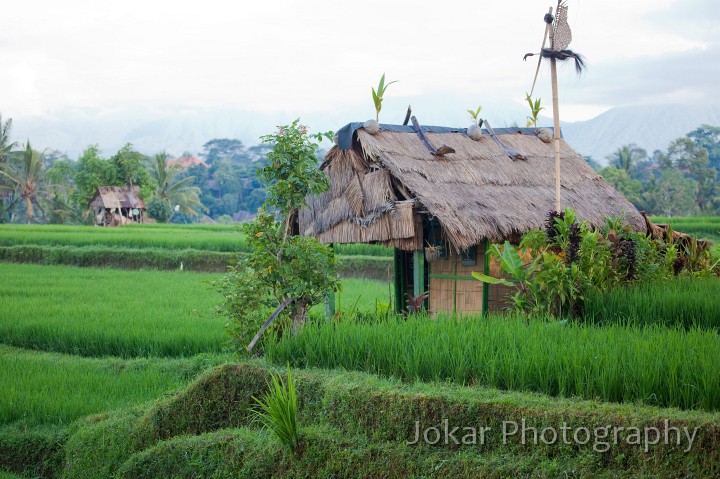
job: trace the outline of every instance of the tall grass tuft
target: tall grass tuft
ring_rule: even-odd
[[[268,384],[269,391],[260,399],[252,397],[257,404],[258,408],[254,410],[257,420],[276,435],[280,441],[294,453],[298,452],[299,434],[297,417],[298,409],[297,394],[289,366],[287,370],[287,385],[280,374],[271,374],[272,385]]]

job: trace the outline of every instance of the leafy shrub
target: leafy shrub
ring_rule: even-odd
[[[165,223],[169,220],[172,215],[173,211],[172,207],[168,203],[168,202],[162,199],[157,197],[153,197],[147,204],[147,215],[151,218],[160,223]]]
[[[634,231],[617,219],[608,219],[605,226],[594,231],[587,222],[577,223],[574,210],[566,209],[563,213],[550,212],[545,230],[536,230],[526,233],[517,248],[506,241],[503,246],[493,245],[489,251],[490,257],[497,261],[509,279],[495,278],[479,273],[472,273],[475,278],[490,284],[503,284],[518,287],[513,299],[517,310],[556,317],[579,317],[583,314],[585,301],[589,294],[607,291],[620,284],[643,283],[668,279],[684,270],[688,275],[710,271],[709,252],[692,249],[692,243],[679,247],[671,241],[654,240],[643,233]]]
[[[275,310],[280,320],[275,323],[274,332],[279,338],[288,325],[297,328],[304,322],[308,309],[323,300],[328,292],[339,289],[339,281],[336,275],[337,260],[330,248],[321,244],[314,238],[302,236],[284,236],[281,225],[276,223],[271,215],[260,212],[253,222],[242,224],[241,228],[248,238],[249,253],[238,258],[237,262],[231,266],[228,274],[212,283],[225,299],[219,310],[228,318],[227,331],[240,350],[250,343],[252,335]]]

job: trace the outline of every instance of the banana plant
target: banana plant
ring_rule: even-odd
[[[531,112],[531,116],[527,116],[527,127],[537,127],[537,122],[540,111],[545,108],[541,106],[541,97],[534,100],[530,97],[530,94],[526,93],[526,100],[530,108]]]
[[[376,121],[380,122],[379,121],[379,114],[381,110],[384,94],[388,86],[398,81],[392,81],[386,84],[385,83],[385,74],[383,73],[379,83],[377,89],[372,88],[372,96],[376,111]]]
[[[495,278],[481,273],[475,272],[471,273],[474,278],[485,283],[492,284],[500,284],[508,286],[512,286],[526,280],[529,273],[530,269],[526,269],[518,252],[510,243],[506,241],[501,250],[497,244],[493,244],[488,253],[498,258],[501,267],[504,272],[509,275],[512,279]]]

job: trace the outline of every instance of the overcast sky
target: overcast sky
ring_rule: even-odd
[[[298,116],[347,111],[374,116],[370,92],[382,72],[398,83],[387,88],[385,115],[402,118],[407,102],[423,108],[463,110],[481,104],[493,109],[512,102],[521,103],[532,82],[537,60],[521,61],[524,53],[539,50],[544,30],[543,16],[553,0],[471,1],[255,1],[251,2],[126,0],[114,1],[23,0],[4,3],[0,42],[0,112],[5,118],[44,114],[68,107],[109,108],[182,106],[237,108],[267,114],[282,112]],[[579,79],[569,65],[560,69],[561,117],[566,120],[586,119],[614,106],[673,103],[718,104],[716,88],[720,74],[720,5],[717,0],[569,0],[569,22],[575,36],[570,48],[586,56],[589,70]],[[548,106],[551,101],[548,65],[542,67],[537,93]]]

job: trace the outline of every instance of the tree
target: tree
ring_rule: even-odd
[[[2,116],[0,114],[0,163],[5,163],[7,154],[12,150],[16,143],[9,141],[9,137],[12,124],[12,119],[8,119],[3,124],[2,120]]]
[[[73,196],[76,203],[81,209],[86,209],[88,204],[95,194],[98,186],[119,186],[123,185],[122,179],[118,178],[117,171],[113,164],[109,161],[101,157],[98,145],[92,145],[87,147],[78,160],[74,177],[75,185],[75,189]]]
[[[328,177],[317,169],[317,160],[315,153],[318,145],[309,140],[306,127],[298,124],[298,119],[289,126],[280,127],[275,135],[268,135],[261,137],[262,141],[273,145],[273,149],[267,156],[270,163],[256,172],[266,188],[268,193],[266,204],[277,211],[286,224],[286,234],[290,233],[291,222],[298,209],[305,204],[307,196],[321,193],[328,188]],[[315,137],[320,140],[322,135]]]
[[[280,317],[279,330],[281,334],[287,321],[294,332],[303,325],[309,308],[321,301],[329,291],[335,291],[338,287],[335,256],[330,248],[321,244],[314,238],[291,234],[296,211],[305,204],[306,196],[322,193],[327,187],[327,177],[318,170],[314,153],[317,147],[311,138],[331,137],[331,133],[309,136],[306,128],[297,120],[290,125],[280,127],[275,134],[262,137],[263,141],[274,146],[268,155],[269,165],[257,172],[269,193],[265,206],[278,215],[280,222],[276,222],[273,215],[261,210],[254,221],[243,224],[241,228],[247,239],[248,253],[238,259],[226,276],[215,284],[225,299],[222,309],[234,320],[229,332],[238,341],[244,343],[263,319],[267,318],[246,348],[251,350],[264,331]]]
[[[204,207],[199,198],[200,189],[192,184],[196,178],[189,176],[178,180],[178,176],[182,169],[177,165],[168,165],[166,153],[156,154],[150,168],[150,178],[155,182],[155,189],[153,197],[157,198],[167,203],[171,210],[178,204],[181,212],[194,216]]]
[[[22,154],[22,158],[18,159],[11,158],[0,165],[0,176],[4,177],[6,183],[0,187],[4,191],[9,193],[14,197],[8,210],[19,204],[23,207],[26,221],[31,222],[38,221],[36,210],[40,211],[43,221],[46,213],[39,203],[39,199],[44,197],[45,193],[44,170],[43,154],[33,149],[28,141]]]
[[[718,192],[718,187],[716,179],[718,174],[717,170],[709,166],[708,152],[705,148],[699,147],[690,138],[678,138],[670,144],[667,154],[663,159],[663,167],[668,168],[675,168],[688,178],[697,182],[696,203],[701,213],[707,214],[712,212],[716,203]]]
[[[0,164],[5,163],[7,156],[15,145],[15,143],[9,141],[9,137],[12,124],[12,119],[8,119],[3,124],[2,117],[0,114]],[[5,222],[9,208],[9,203],[11,202],[10,193],[5,192],[1,189],[4,183],[4,177],[0,176],[0,223]]]
[[[610,166],[626,171],[631,178],[633,177],[637,163],[647,158],[647,152],[643,149],[634,144],[630,144],[619,148],[616,152],[612,154],[608,157]]]
[[[136,186],[140,187],[142,197],[150,197],[153,190],[152,182],[148,172],[144,165],[146,161],[144,155],[132,149],[132,144],[128,143],[121,148],[110,160],[114,165],[116,172],[116,177],[120,180],[122,185],[126,185],[131,187]]]
[[[165,223],[169,220],[173,213],[173,209],[168,203],[168,202],[155,196],[147,204],[147,215],[159,223]]]
[[[720,172],[720,127],[704,124],[687,134],[687,138],[691,139],[697,147],[703,148],[707,151],[709,162],[709,166]]]
[[[696,202],[696,198],[698,186],[697,182],[690,178],[685,177],[681,172],[675,169],[665,169],[657,180],[653,181],[654,187],[648,191],[648,198],[653,205],[652,209],[654,213],[664,216],[685,216],[699,213]]]
[[[224,159],[234,162],[242,162],[247,157],[243,143],[239,140],[235,139],[226,139],[214,139],[207,142],[203,145],[203,153],[200,155],[208,165],[212,165],[218,161]]]
[[[618,191],[624,195],[630,202],[640,209],[644,209],[644,199],[643,201],[644,185],[640,180],[631,179],[629,173],[624,169],[609,166],[599,170],[600,175]]]
[[[71,223],[82,223],[85,204],[81,208],[74,200],[75,194],[74,181],[76,163],[68,159],[59,159],[56,157],[51,166],[47,167],[45,174],[47,189],[49,208],[49,222],[54,224]],[[46,155],[46,165],[48,164]]]

